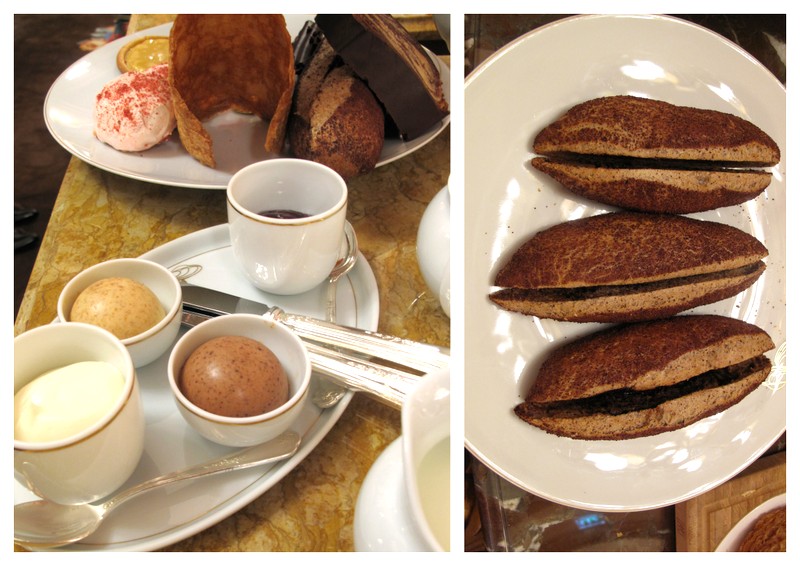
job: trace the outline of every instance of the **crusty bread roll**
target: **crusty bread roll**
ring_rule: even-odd
[[[675,215],[618,212],[598,215],[563,223],[539,232],[520,246],[500,269],[495,278],[495,286],[503,288],[490,294],[490,299],[502,308],[544,318],[577,322],[630,322],[671,316],[691,308],[730,297],[752,285],[766,268],[761,259],[767,255],[767,249],[754,237],[732,226]]]
[[[551,433],[572,438],[614,440],[644,436],[677,429],[719,412],[739,402],[767,378],[772,365],[764,353],[775,347],[768,334],[754,325],[735,319],[713,315],[696,315],[677,317],[614,327],[600,331],[556,349],[543,363],[524,401],[515,408],[515,413],[525,421]]]
[[[534,140],[533,150],[540,155],[532,161],[533,167],[553,177],[568,189],[595,201],[634,210],[664,213],[693,213],[738,204],[756,197],[768,187],[772,174],[752,167],[770,167],[780,162],[780,148],[766,133],[750,122],[728,113],[675,105],[660,101],[631,96],[611,96],[589,100],[575,106],[539,133]]]
[[[336,64],[336,54],[324,38],[299,78],[288,129],[290,151],[294,156],[328,165],[346,179],[371,171],[379,160],[384,141],[384,113],[369,88],[346,66]]]

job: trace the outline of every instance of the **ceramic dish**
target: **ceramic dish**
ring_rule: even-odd
[[[416,254],[421,273],[430,291],[437,297],[445,313],[449,316],[450,312],[450,196],[449,185],[445,185],[433,198],[426,208],[420,221],[417,235]]]
[[[568,506],[592,510],[641,510],[673,504],[707,491],[744,469],[785,431],[785,158],[774,168],[772,185],[755,201],[692,216],[732,224],[758,237],[770,250],[767,271],[754,286],[733,298],[691,311],[727,315],[754,323],[769,333],[779,348],[769,353],[775,367],[767,383],[731,409],[678,431],[626,441],[577,441],[548,434],[517,419],[512,410],[525,396],[530,373],[554,345],[598,329],[602,325],[566,323],[538,319],[499,310],[487,300],[497,270],[508,254],[538,230],[567,220],[596,214],[608,209],[573,195],[530,167],[533,136],[568,108],[584,100],[611,94],[634,94],[679,104],[728,111],[750,120],[769,133],[785,153],[786,91],[773,75],[740,48],[708,30],[681,20],[657,16],[580,16],[562,20],[525,35],[496,53],[467,78],[465,94],[466,185],[465,288],[466,313],[465,438],[468,449],[500,476],[531,493]]]
[[[212,137],[220,137],[225,141],[215,145],[216,169],[209,168],[194,160],[185,150],[176,136],[164,143],[145,152],[133,153],[120,152],[94,138],[92,113],[95,96],[107,82],[120,74],[116,66],[116,54],[122,45],[145,35],[168,35],[172,24],[163,24],[114,41],[86,55],[63,72],[49,90],[44,106],[45,122],[52,136],[68,151],[82,160],[101,169],[129,178],[166,185],[207,189],[225,189],[232,174],[247,165],[266,158],[262,145],[266,135],[267,123],[255,117],[231,112],[221,114],[204,123]],[[420,136],[407,142],[397,138],[386,138],[377,167],[382,166],[416,151],[436,137],[449,123],[449,116]],[[294,38],[306,21],[313,18],[312,14],[285,15],[289,32]],[[445,93],[449,100],[449,69],[441,60],[429,53],[440,70]],[[234,127],[238,134],[232,139],[229,132]]]
[[[783,493],[768,500],[762,503],[752,510],[746,515],[733,527],[716,548],[715,552],[736,552],[747,534],[761,516],[773,510],[786,506],[786,494]]]
[[[349,391],[337,405],[324,411],[308,402],[292,428],[303,437],[301,446],[293,457],[270,467],[263,467],[195,480],[177,488],[161,488],[135,499],[112,514],[92,536],[64,550],[154,550],[179,541],[211,526],[237,511],[273,486],[299,464],[325,436],[342,415],[353,395]],[[193,283],[283,308],[288,311],[323,318],[325,311],[325,285],[301,295],[290,297],[271,296],[259,291],[247,283],[239,272],[231,251],[227,225],[220,225],[187,235],[146,253],[142,257],[170,268],[185,266],[180,272]],[[178,412],[167,381],[168,352],[153,363],[137,369],[146,422],[144,455],[129,481],[129,485],[234,451],[206,440],[189,428]],[[369,330],[377,330],[379,311],[378,291],[374,275],[367,261],[360,255],[356,267],[338,282],[337,309],[341,323]],[[36,498],[25,487],[14,481],[14,504]]]

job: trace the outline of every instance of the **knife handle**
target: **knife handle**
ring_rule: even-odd
[[[304,316],[287,313],[278,307],[273,307],[264,314],[265,318],[270,318],[289,327],[303,340],[316,342],[328,348],[341,349],[361,354],[370,358],[377,358],[425,373],[431,372],[449,367],[450,357],[448,348],[425,344],[361,329],[346,327]]]
[[[355,358],[346,354],[340,354],[311,342],[305,342],[313,368],[317,372],[328,377],[331,381],[346,388],[365,393],[391,407],[401,409],[404,400],[413,388],[425,376],[413,374]]]

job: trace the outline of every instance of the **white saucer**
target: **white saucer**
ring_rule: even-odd
[[[355,509],[354,524],[354,542],[355,550],[361,552],[370,552],[421,551],[425,549],[425,543],[413,519],[405,488],[402,457],[402,437],[398,437],[381,454],[370,469],[361,487]]]

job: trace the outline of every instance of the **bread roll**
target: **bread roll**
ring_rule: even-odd
[[[630,322],[671,316],[694,307],[731,297],[753,284],[766,268],[762,260],[768,251],[756,238],[732,226],[674,215],[616,212],[569,221],[541,231],[522,244],[499,270],[494,284],[502,289],[490,293],[490,299],[502,308],[544,318],[577,322]]]
[[[526,422],[552,433],[573,438],[617,440],[655,434],[683,427],[736,404],[756,388],[770,374],[771,364],[763,354],[775,347],[768,334],[754,325],[735,319],[712,315],[677,317],[614,327],[600,331],[556,349],[544,362],[523,403],[515,407],[515,413]]]
[[[323,40],[312,59],[299,78],[288,129],[288,136],[291,153],[296,157],[321,163],[337,171],[343,178],[348,179],[373,170],[380,157],[384,141],[384,113],[369,88],[346,66],[336,66],[336,55],[328,42]]]
[[[770,167],[780,162],[780,148],[766,133],[752,123],[737,116],[717,111],[674,105],[661,101],[629,96],[612,96],[595,99],[576,105],[537,134],[532,148],[540,155],[532,160],[532,167],[552,177],[569,190],[598,202],[637,211],[664,213],[694,213],[739,204],[756,197],[767,188],[771,180],[771,173],[753,167]]]

